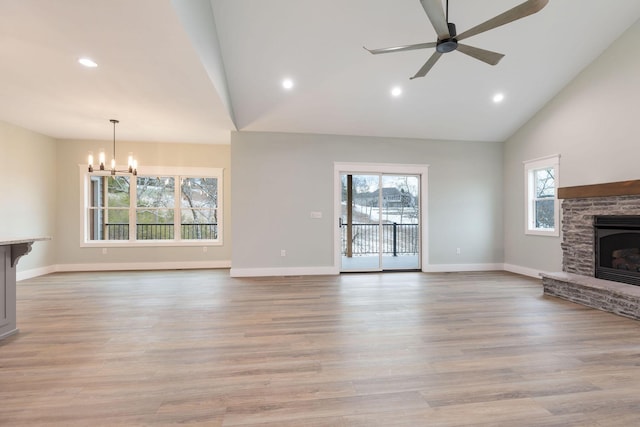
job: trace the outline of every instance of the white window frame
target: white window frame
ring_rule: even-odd
[[[143,170],[139,172],[139,176],[173,176],[178,179],[194,177],[201,178],[216,178],[218,187],[217,213],[218,225],[218,239],[182,240],[173,239],[161,240],[135,240],[130,226],[130,240],[89,240],[88,229],[87,228],[89,207],[88,203],[90,196],[90,175],[110,176],[110,171],[96,171],[89,173],[85,164],[79,164],[80,184],[80,247],[156,247],[179,246],[223,246],[223,240],[224,211],[223,202],[223,193],[224,185],[223,180],[224,168],[165,167],[145,166]],[[131,199],[134,203],[129,210],[130,224],[135,224],[137,206],[135,206],[136,194],[136,185],[131,184]],[[180,200],[179,185],[176,185],[176,201],[174,222],[180,223]]]
[[[523,162],[524,168],[525,222],[525,234],[529,235],[552,236],[560,236],[560,216],[559,201],[557,195],[560,179],[560,172],[559,167],[560,159],[560,155],[556,154]],[[534,173],[536,170],[553,168],[554,172],[554,229],[544,229],[535,227],[535,210],[534,206],[535,196],[535,180]]]

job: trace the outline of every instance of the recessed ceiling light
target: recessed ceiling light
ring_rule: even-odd
[[[391,93],[392,96],[397,97],[401,95],[402,93],[402,88],[397,86],[392,88]]]
[[[498,93],[494,95],[493,100],[494,103],[499,103],[503,101],[504,99],[504,94],[500,93]]]
[[[92,60],[89,58],[83,57],[85,58],[80,58],[78,61],[80,64],[86,67],[92,68],[97,67],[97,63],[96,63]]]
[[[292,89],[294,85],[293,80],[289,78],[285,78],[282,82],[282,84],[283,88],[288,90]]]

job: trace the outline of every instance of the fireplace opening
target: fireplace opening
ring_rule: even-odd
[[[595,277],[635,285],[640,286],[640,216],[596,216],[594,220],[595,236]]]

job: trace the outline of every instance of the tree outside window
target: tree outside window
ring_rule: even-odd
[[[553,167],[533,171],[534,188],[534,216],[535,228],[540,229],[555,229],[555,180]]]
[[[181,230],[183,239],[217,239],[218,233],[217,222],[218,224],[218,212],[217,208],[218,200],[218,182],[217,178],[183,178],[181,182]]]
[[[210,171],[211,175],[189,174],[130,175],[114,176],[97,173],[84,173],[86,181],[84,194],[85,230],[83,244],[95,242],[120,242],[152,244],[205,241],[221,244],[219,207],[222,169],[198,169],[198,171]]]
[[[137,176],[136,226],[136,240],[157,240],[174,239],[175,235],[174,224],[175,196],[175,178],[168,176],[157,177],[141,176]]]

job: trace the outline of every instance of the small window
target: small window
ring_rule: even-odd
[[[559,203],[557,199],[557,191],[559,175],[559,156],[555,155],[548,157],[524,162],[526,204],[525,208],[526,216],[526,222],[525,233],[529,234],[559,236]]]

